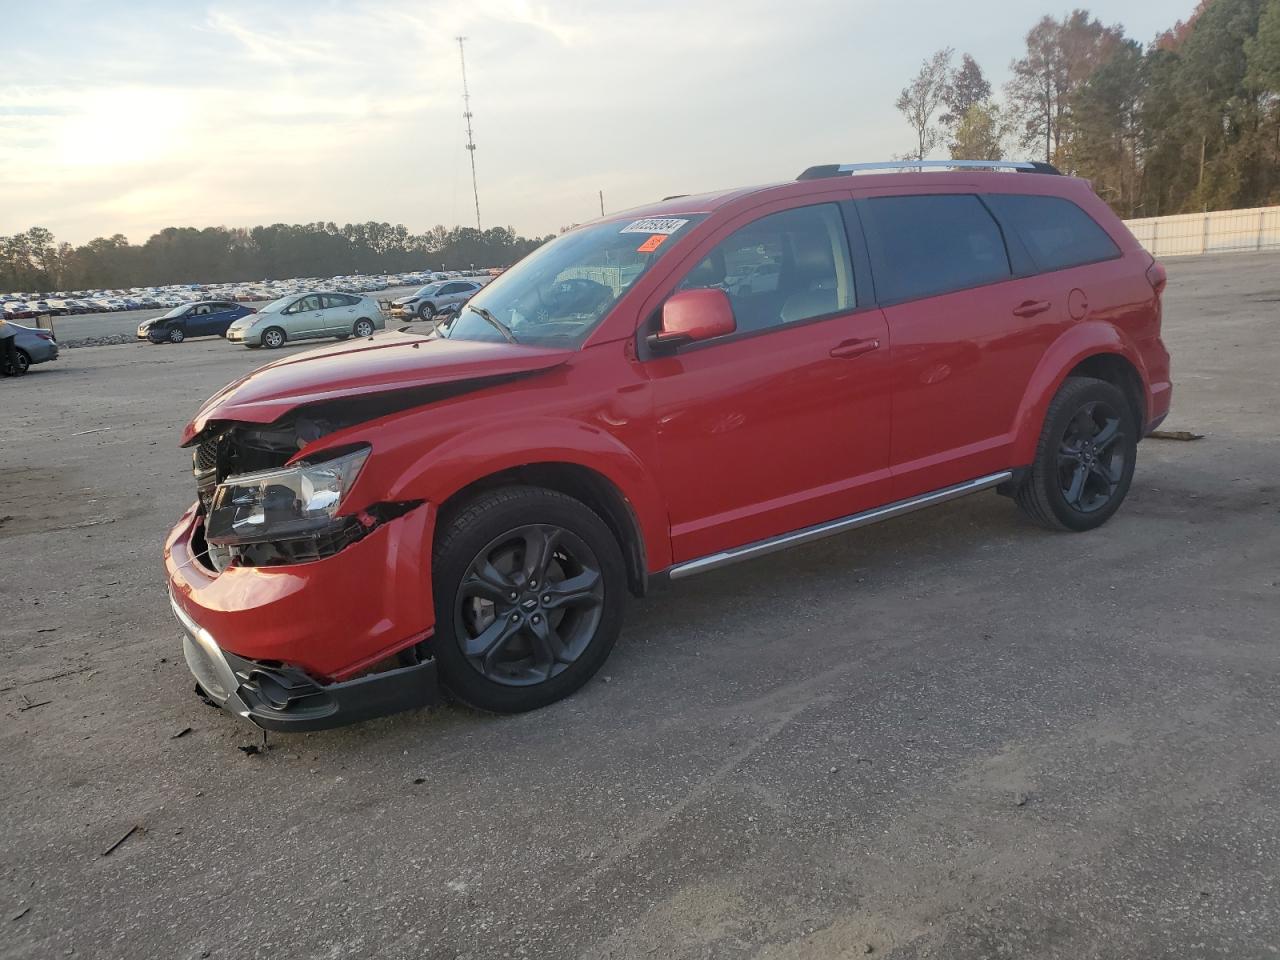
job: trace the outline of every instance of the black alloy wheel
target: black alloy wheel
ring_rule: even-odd
[[[1032,519],[1051,529],[1083,531],[1101,526],[1119,507],[1128,493],[1134,471],[1139,426],[1130,400],[1112,383],[1089,377],[1069,377],[1049,404],[1035,459],[1015,495],[1016,502]]]
[[[443,519],[433,550],[433,589],[436,612],[435,634],[427,646],[436,659],[442,683],[457,698],[474,707],[504,714],[539,708],[567,696],[585,683],[608,657],[620,631],[627,586],[626,568],[620,547],[608,525],[587,505],[560,492],[532,486],[510,486],[483,492]]]
[[[1126,458],[1121,415],[1105,401],[1095,400],[1083,404],[1069,421],[1061,439],[1058,456],[1060,490],[1067,505],[1082,513],[1092,513],[1103,508],[1111,501],[1124,475]]]
[[[594,638],[603,613],[604,583],[597,556],[580,537],[561,527],[548,524],[530,524],[500,535],[483,548],[469,566],[457,591],[454,623],[455,638],[471,666],[489,681],[511,687],[543,683],[564,671],[581,656]]]

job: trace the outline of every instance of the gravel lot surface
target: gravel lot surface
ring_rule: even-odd
[[[447,958],[970,958],[1275,957],[1280,950],[1280,361],[1280,257],[1241,256],[1171,261],[1165,332],[1175,363],[1175,411],[1165,428],[1200,431],[1202,441],[1145,441],[1129,502],[1103,530],[1059,536],[1031,527],[1007,500],[988,493],[785,554],[682,582],[630,607],[623,639],[601,675],[572,700],[524,717],[495,718],[448,706],[321,734],[272,736],[267,753],[242,753],[260,734],[195,699],[161,581],[160,539],[193,497],[189,455],[175,446],[182,421],[207,394],[268,358],[215,341],[77,349],[0,390],[0,957]]]
[[[164,315],[170,308],[159,308],[73,316],[55,317],[53,321],[57,337],[62,343],[77,346],[83,341],[91,341],[95,339],[122,337],[135,338],[138,325],[145,319]],[[395,287],[369,294],[374,300],[387,300],[409,295],[417,290],[419,286],[407,287]],[[249,301],[248,306],[260,307],[272,301]],[[34,326],[34,320],[19,322]]]

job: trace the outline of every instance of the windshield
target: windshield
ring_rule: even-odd
[[[652,218],[602,223],[571,231],[537,249],[476,293],[464,308],[448,330],[448,338],[466,340],[503,340],[504,332],[476,311],[485,311],[507,328],[518,343],[561,346],[581,343],[638,277],[644,274],[673,244],[677,236],[687,232],[703,215],[689,215],[677,218]]]
[[[190,305],[186,304],[183,304],[172,309],[167,313],[163,315],[160,319],[168,319],[177,317],[183,315],[188,310]]]
[[[413,298],[425,296],[436,292],[440,284],[436,283],[432,283],[422,287],[413,294]]]

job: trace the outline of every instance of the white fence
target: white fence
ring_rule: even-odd
[[[1158,258],[1187,255],[1280,249],[1280,207],[1258,208],[1208,212],[1139,219],[1125,221],[1127,226],[1150,253]]]

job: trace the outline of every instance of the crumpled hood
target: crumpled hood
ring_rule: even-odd
[[[189,445],[211,421],[270,423],[297,407],[327,401],[433,386],[452,382],[538,372],[561,365],[573,355],[573,350],[542,348],[502,342],[457,341],[396,332],[349,344],[342,343],[287,357],[263,367],[231,383],[208,399],[183,431],[182,446]]]

